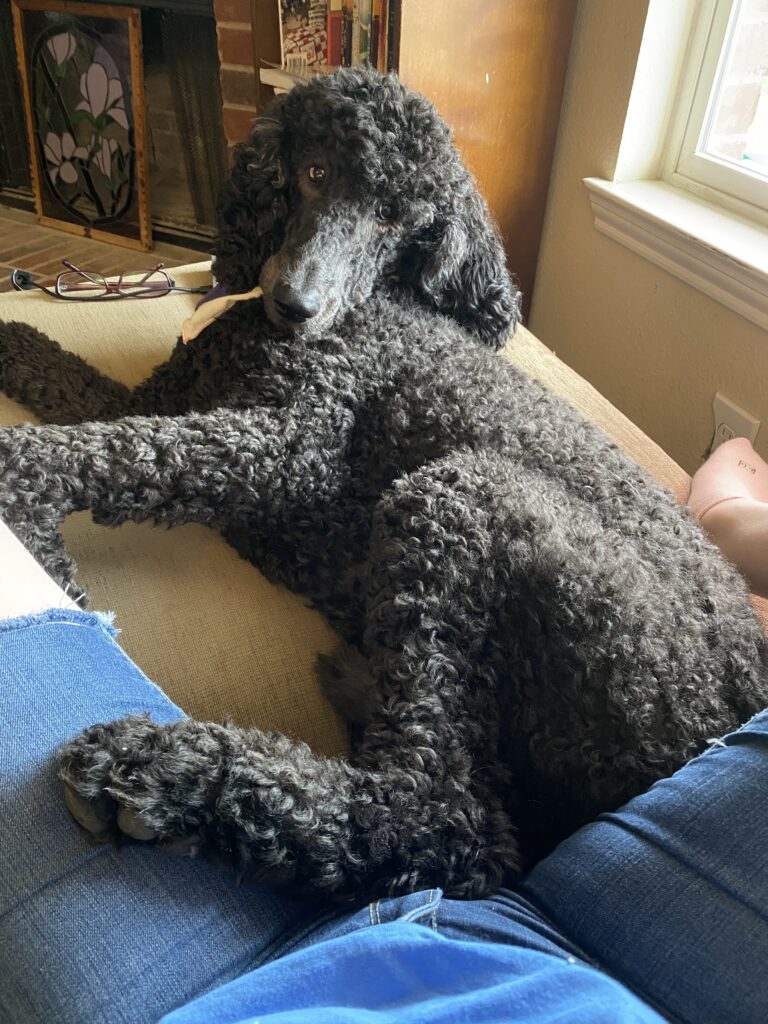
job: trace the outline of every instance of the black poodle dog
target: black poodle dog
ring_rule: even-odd
[[[188,720],[162,726],[136,716],[87,729],[60,753],[69,808],[90,831],[220,851],[244,872],[295,883],[336,899],[363,899],[439,885],[454,896],[479,896],[504,882],[582,823],[625,802],[768,704],[767,646],[742,582],[685,510],[594,427],[495,353],[515,327],[519,301],[487,210],[433,106],[392,78],[350,68],[280,96],[241,146],[221,198],[215,276],[231,294],[262,286],[265,298],[238,304],[132,391],[106,378],[26,325],[5,325],[0,333],[0,385],[48,423],[0,431],[0,513],[60,580],[74,569],[57,535],[58,524],[71,510],[91,508],[98,522],[209,523],[270,577],[311,598],[345,639],[345,650],[321,668],[328,691],[353,728],[350,759],[326,759],[282,735]]]

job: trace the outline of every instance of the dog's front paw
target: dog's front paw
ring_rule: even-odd
[[[158,840],[174,852],[193,854],[204,844],[214,813],[231,747],[229,731],[223,727],[184,720],[160,726],[145,716],[124,718],[108,724],[89,727],[59,752],[59,774],[64,784],[65,801],[72,816],[95,840],[101,842],[126,836],[142,841]]]

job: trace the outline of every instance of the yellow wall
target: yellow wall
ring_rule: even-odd
[[[713,431],[712,396],[719,389],[764,421],[755,446],[768,459],[768,333],[594,229],[589,199],[581,179],[590,176],[613,178],[647,7],[647,0],[581,0],[576,24],[530,321],[532,331],[644,430],[689,472],[694,472],[709,445]]]

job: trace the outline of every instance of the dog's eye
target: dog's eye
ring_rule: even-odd
[[[308,168],[308,176],[311,181],[316,184],[320,184],[325,180],[326,174],[325,168],[317,165],[313,165]]]
[[[374,209],[374,214],[377,220],[382,224],[390,224],[394,218],[394,210],[392,206],[385,202],[379,202]]]

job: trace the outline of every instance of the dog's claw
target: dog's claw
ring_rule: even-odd
[[[81,796],[69,785],[64,783],[64,797],[66,806],[74,819],[88,834],[94,842],[101,843],[109,841],[114,831],[117,816],[115,803],[108,795],[104,794],[94,799],[87,799]]]
[[[208,837],[204,835],[205,817],[203,803],[190,809],[167,802],[161,793],[154,792],[147,781],[157,783],[158,773],[153,773],[153,756],[163,745],[164,729],[145,716],[134,716],[85,730],[59,752],[59,770],[66,806],[91,842],[112,842],[116,845],[136,843],[156,843],[177,856],[195,858],[208,844]]]
[[[69,784],[64,782],[64,798],[66,806],[74,819],[87,834],[89,841],[97,845],[112,842],[115,847],[119,848],[121,836],[127,836],[138,841],[147,842],[157,838],[156,833],[142,822],[136,811],[124,806],[120,806],[106,793],[91,799],[86,798],[77,793]]]
[[[136,811],[122,805],[117,812],[117,825],[121,832],[138,841],[147,842],[157,838],[157,833],[142,822]]]

